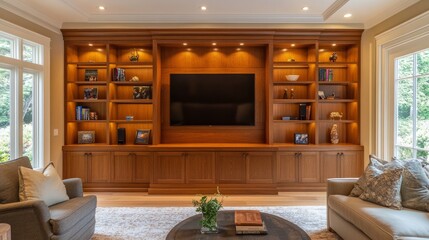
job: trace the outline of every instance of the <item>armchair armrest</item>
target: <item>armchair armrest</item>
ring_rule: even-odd
[[[12,239],[49,239],[52,234],[48,222],[50,218],[50,214],[49,210],[47,206],[43,201],[39,200],[29,200],[31,201],[16,202],[4,204],[0,204],[0,222],[7,223],[11,225]]]
[[[354,186],[355,183],[357,182],[358,178],[329,178],[327,184],[327,196],[334,195],[349,195]]]
[[[80,178],[72,178],[68,179],[64,179],[63,182],[65,185],[67,193],[70,199],[83,196],[83,193],[82,182]]]

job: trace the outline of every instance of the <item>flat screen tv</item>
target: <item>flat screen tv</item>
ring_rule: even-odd
[[[170,126],[251,126],[255,125],[255,74],[170,74]]]

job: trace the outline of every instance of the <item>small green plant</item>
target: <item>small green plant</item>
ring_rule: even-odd
[[[218,187],[217,189],[217,193],[215,193],[212,197],[202,196],[200,200],[192,200],[194,207],[197,207],[195,212],[201,212],[203,216],[201,222],[202,227],[202,231],[203,233],[205,229],[209,232],[217,232],[217,213],[222,206],[223,202],[223,196],[220,192]]]

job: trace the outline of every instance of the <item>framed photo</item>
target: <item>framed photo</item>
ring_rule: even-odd
[[[135,144],[149,144],[150,134],[151,130],[142,130],[140,129],[136,131],[135,142]]]
[[[95,131],[78,131],[78,144],[88,144],[95,143]]]
[[[98,75],[98,70],[96,69],[86,69],[85,72],[85,81],[97,81]]]
[[[325,91],[318,91],[318,95],[320,99],[326,99],[324,92]]]
[[[295,133],[294,138],[294,143],[297,144],[307,144],[309,143],[308,134],[306,133]]]
[[[94,100],[98,99],[98,88],[84,88],[84,99],[87,100]]]
[[[133,86],[133,99],[151,99],[152,97],[152,90],[151,86]]]

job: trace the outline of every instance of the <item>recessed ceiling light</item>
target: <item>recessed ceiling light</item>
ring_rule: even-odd
[[[344,15],[345,18],[349,18],[353,15],[350,13],[348,13]]]
[[[212,45],[215,46],[218,44],[215,42],[213,42]]]
[[[201,6],[201,10],[204,11],[208,10],[207,9],[207,7],[205,6]]]
[[[100,10],[105,10],[105,7],[100,5],[98,8]]]
[[[291,47],[295,47],[295,44],[291,44]]]
[[[218,51],[218,48],[215,48],[212,50],[217,51]]]
[[[243,46],[245,44],[243,43],[239,43],[240,46]]]
[[[285,48],[281,50],[285,52],[286,50],[287,52],[287,48]]]
[[[302,10],[304,11],[308,11],[309,9],[309,7],[305,6],[307,7],[303,7]]]
[[[91,43],[89,43],[88,46],[92,47],[94,45]]]
[[[333,43],[332,46],[336,46],[336,43]]]
[[[240,48],[235,49],[238,51],[239,51],[242,49]]]
[[[103,50],[104,49],[98,48],[97,51],[102,52]]]
[[[189,45],[185,42],[182,44],[185,46]]]
[[[191,48],[187,48],[187,51],[191,51]]]

